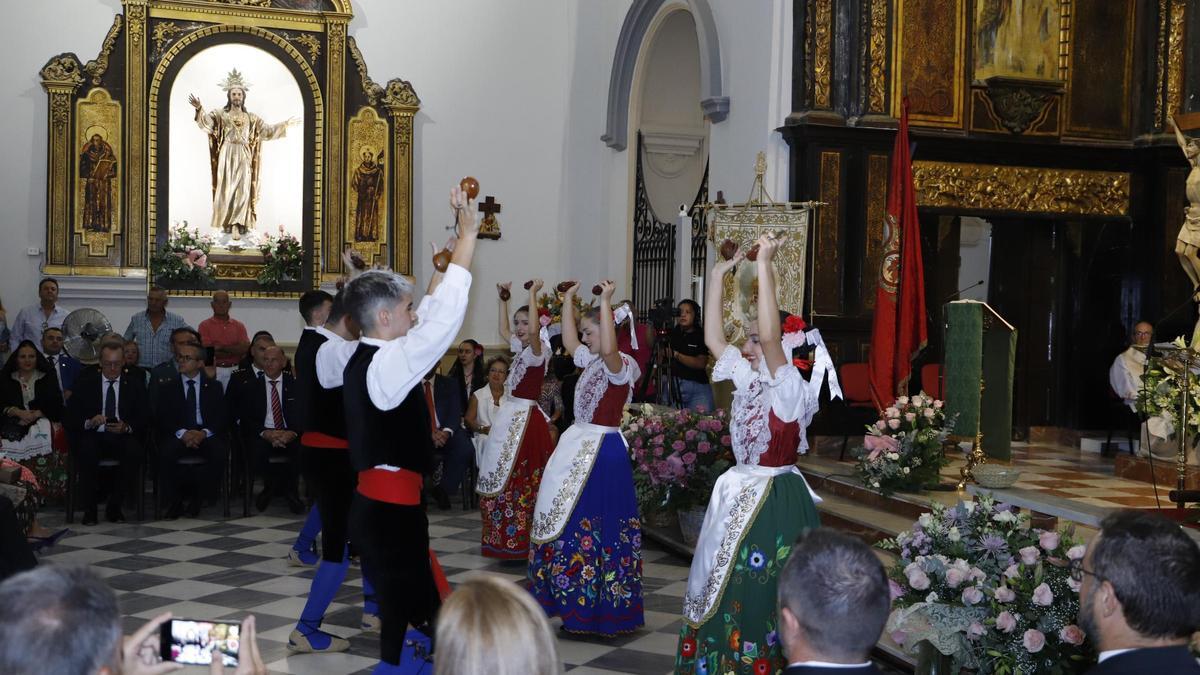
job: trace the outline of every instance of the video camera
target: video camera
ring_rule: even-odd
[[[655,331],[660,334],[666,334],[674,325],[674,319],[680,315],[679,309],[675,306],[672,298],[662,298],[654,301],[650,314],[650,321]]]

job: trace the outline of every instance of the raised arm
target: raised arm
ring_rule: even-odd
[[[534,357],[540,357],[542,352],[542,348],[540,332],[541,327],[540,318],[537,313],[537,294],[543,286],[543,279],[536,278],[531,281],[528,308],[528,312],[530,320],[530,330],[535,331],[530,337],[530,348]]]
[[[478,234],[478,224],[474,217],[475,204],[458,185],[451,188],[450,197],[450,208],[455,214],[458,235],[447,242],[446,248],[452,252],[450,264],[455,264],[469,271]],[[426,289],[426,295],[433,294],[445,274],[435,270]],[[434,251],[436,255],[436,246]]]
[[[511,282],[497,283],[497,288],[499,296],[498,309],[498,327],[500,336],[505,344],[510,343],[512,332],[509,317],[509,306],[505,291],[510,291],[511,287]]]
[[[561,317],[563,346],[572,357],[581,344],[578,335],[577,321],[574,312],[574,297],[578,289],[578,282],[572,282],[570,287],[563,293]]]
[[[619,352],[614,319],[611,304],[611,299],[615,289],[615,283],[611,280],[605,280],[599,283],[601,289],[598,322],[600,333],[600,355],[609,371],[613,373],[621,372],[623,365]]]
[[[704,335],[705,343],[710,352],[719,358],[728,345],[724,335],[722,301],[724,276],[732,270],[744,257],[744,253],[739,251],[733,259],[716,262],[711,270],[705,293],[704,324]]]
[[[774,374],[778,368],[788,363],[789,356],[784,353],[781,341],[781,331],[776,293],[775,275],[772,260],[783,240],[772,235],[765,235],[758,240],[757,270],[759,282],[757,311],[758,315],[759,338],[765,360],[770,373]]]

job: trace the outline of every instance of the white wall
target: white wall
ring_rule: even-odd
[[[350,34],[355,36],[376,82],[399,76],[411,81],[423,102],[415,123],[414,270],[420,280],[430,272],[429,242],[444,243],[450,216],[445,200],[450,186],[467,173],[479,178],[484,191],[503,202],[501,241],[480,243],[469,315],[462,334],[496,344],[493,286],[498,281],[543,276],[551,283],[573,275],[589,281],[608,275],[628,285],[631,151],[614,152],[601,143],[608,85],[617,38],[631,0],[522,0],[518,1],[357,0]],[[13,10],[11,20],[23,28],[9,34],[0,46],[0,107],[5,113],[7,143],[0,157],[0,228],[6,245],[0,247],[0,296],[12,310],[32,301],[41,257],[25,256],[26,246],[44,247],[46,98],[36,73],[53,54],[71,51],[85,61],[94,57],[114,14],[121,12],[120,0],[40,0]],[[727,120],[711,128],[711,186],[738,200],[748,192],[756,152],[781,142],[772,130],[784,117],[772,108],[786,92],[771,91],[791,78],[773,59],[782,53],[784,69],[791,53],[786,0],[746,3],[735,0],[712,0],[724,58],[723,71],[732,109]],[[270,329],[284,342],[300,328],[293,301],[235,300],[234,312],[252,328]],[[138,285],[125,285],[125,300],[105,291],[104,299],[66,300],[68,307],[99,306],[120,327],[143,305]],[[207,299],[173,298],[170,308],[196,323],[208,315]]]

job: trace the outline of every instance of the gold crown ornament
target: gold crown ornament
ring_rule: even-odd
[[[228,93],[234,88],[238,88],[247,91],[250,87],[249,83],[245,81],[243,76],[236,68],[229,72],[225,80],[219,83],[222,90]]]

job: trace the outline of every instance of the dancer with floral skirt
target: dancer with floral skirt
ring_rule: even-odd
[[[509,342],[514,356],[505,385],[508,397],[493,420],[487,439],[477,457],[478,477],[476,484],[482,519],[481,549],[484,556],[512,560],[526,559],[529,549],[529,525],[543,470],[553,448],[546,417],[538,405],[550,351],[548,340],[530,320],[530,307],[536,307],[537,294],[544,284],[541,279],[533,279],[529,285],[529,304],[521,307],[513,314],[513,327],[509,326],[507,297],[511,283],[499,284],[499,329],[502,338]]]
[[[679,640],[675,670],[676,674],[741,673],[758,675],[781,672],[787,665],[779,642],[776,603],[777,578],[799,533],[820,524],[814,503],[819,501],[795,466],[798,451],[806,451],[805,430],[818,408],[818,395],[823,375],[807,383],[793,364],[791,351],[805,343],[820,344],[820,335],[806,335],[801,318],[791,316],[785,324],[790,331],[782,336],[772,260],[782,240],[768,234],[758,240],[757,269],[758,276],[757,325],[740,350],[725,341],[721,312],[723,277],[743,259],[741,254],[715,265],[707,285],[705,341],[712,353],[719,356],[712,373],[712,381],[731,380],[735,386],[730,426],[736,464],[716,481],[693,558],[684,605],[684,623]],[[828,358],[822,343],[817,356],[824,366]],[[837,389],[836,380],[831,380],[831,392]]]
[[[561,616],[565,631],[609,636],[632,631],[644,624],[642,585],[641,529],[628,450],[619,428],[624,406],[631,400],[632,388],[641,373],[631,356],[618,352],[611,298],[615,287],[612,281],[601,282],[600,305],[583,315],[581,344],[573,311],[562,312],[563,344],[583,372],[579,377],[574,400],[575,423],[563,433],[545,471],[534,514],[529,555],[529,576],[532,592],[550,616]],[[573,284],[564,294],[563,307],[571,307],[579,284]]]

